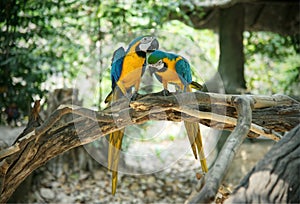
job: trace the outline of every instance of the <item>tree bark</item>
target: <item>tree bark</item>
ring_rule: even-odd
[[[236,107],[237,111],[239,115],[237,125],[236,127],[229,136],[224,145],[212,169],[202,179],[201,183],[205,183],[204,186],[196,196],[192,198],[192,200],[188,203],[206,203],[214,201],[215,197],[217,193],[221,183],[236,153],[244,140],[247,136],[250,129],[252,119],[251,106],[252,101],[248,98],[242,97],[238,97],[235,99]]]
[[[244,5],[240,4],[237,4],[233,6],[225,9],[220,9],[219,30],[219,34],[220,56],[218,70],[225,87],[226,93],[241,93],[241,91],[246,89],[246,82],[244,76],[244,62],[243,43],[244,21]]]
[[[264,157],[241,182],[235,191],[225,203],[300,203],[300,129],[300,125],[298,125],[281,140],[273,146],[269,152]]]
[[[243,4],[245,7],[245,30],[254,32],[263,31],[272,32],[284,35],[292,35],[300,33],[299,24],[299,1],[277,0],[272,0],[268,1],[264,0],[245,0],[205,1],[184,0],[180,3],[179,7],[181,11],[180,14],[174,11],[169,17],[170,20],[174,19],[179,20],[188,24],[192,24],[191,26],[197,29],[211,29],[216,31],[219,29],[220,9],[228,8],[237,4]]]
[[[42,125],[29,132],[23,133],[23,137],[18,140],[14,145],[0,151],[0,189],[1,193],[0,202],[6,202],[11,195],[22,181],[36,169],[58,155],[78,146],[90,143],[103,136],[132,124],[141,124],[147,121],[152,120],[186,121],[197,122],[216,128],[221,128],[234,129],[238,122],[236,112],[231,109],[235,107],[235,98],[242,96],[216,94],[199,92],[193,93],[182,93],[165,97],[157,93],[150,94],[142,96],[135,101],[129,103],[125,97],[113,104],[105,110],[96,112],[85,108],[70,106],[61,106],[46,119]],[[253,96],[247,95],[241,97],[251,101],[251,107],[253,111],[261,111],[262,116],[264,114],[263,110],[270,108],[277,110],[277,116],[278,120],[276,124],[272,123],[270,127],[276,127],[283,131],[287,131],[299,124],[300,112],[300,103],[286,96],[277,95],[273,96]],[[269,129],[268,119],[262,123],[262,126],[258,126],[258,121],[253,119],[249,129],[249,134],[261,134],[277,141],[280,137],[277,133]],[[231,111],[224,111],[227,107]],[[289,111],[285,111],[288,107]],[[282,125],[286,123],[289,125]]]

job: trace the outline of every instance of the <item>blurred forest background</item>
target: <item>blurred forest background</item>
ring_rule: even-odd
[[[287,94],[299,100],[300,94],[300,60],[299,1],[271,1],[266,3],[256,4],[249,0],[244,4],[238,4],[231,7],[231,1],[223,1],[225,6],[212,1],[187,1],[149,0],[145,1],[135,0],[126,1],[68,0],[1,0],[0,5],[0,92],[1,124],[7,124],[7,116],[9,107],[17,111],[16,116],[19,122],[25,124],[33,101],[42,98],[43,110],[52,109],[55,90],[71,90],[71,98],[68,102],[72,101],[89,108],[100,109],[105,107],[103,100],[110,91],[111,87],[110,76],[110,65],[113,52],[121,46],[126,47],[131,40],[140,35],[153,35],[158,37],[161,49],[172,52],[181,54],[189,60],[192,66],[194,80],[200,83],[207,83],[208,91],[233,93],[270,94]],[[213,86],[218,82],[219,77],[223,78],[222,90]],[[153,80],[146,77],[146,81],[140,93],[147,92],[148,80]],[[160,91],[162,87],[158,85],[150,90]],[[174,140],[174,135],[169,135],[169,140]],[[233,33],[234,40],[227,36]],[[80,179],[77,175],[70,180]],[[232,43],[237,46],[231,47],[227,44]],[[161,151],[155,150],[158,156]]]
[[[187,57],[194,67],[205,67],[204,71],[194,76],[195,80],[200,82],[208,78],[207,74],[218,70],[219,50],[218,29],[197,29],[191,19],[194,11],[200,17],[206,15],[204,9],[196,8],[191,4],[188,12],[180,5],[184,2],[174,2],[165,0],[159,1],[154,0],[144,1],[99,1],[87,0],[73,1],[69,0],[55,1],[50,0],[42,1],[3,0],[1,4],[0,23],[1,27],[0,34],[1,43],[0,62],[1,69],[0,74],[0,102],[2,109],[14,103],[19,107],[20,111],[26,115],[31,102],[37,98],[47,98],[47,93],[59,88],[73,87],[75,81],[79,79],[93,82],[96,84],[88,91],[94,93],[91,98],[84,98],[84,103],[89,107],[101,107],[101,102],[110,90],[110,64],[113,51],[121,45],[126,46],[135,36],[148,34],[157,35],[162,44],[161,48],[169,51],[182,53],[182,49],[187,51],[183,55]],[[266,94],[283,93],[294,96],[299,95],[299,74],[300,70],[299,45],[299,34],[283,30],[281,34],[261,31],[244,31],[243,40],[245,60],[245,76],[247,91],[256,94]],[[199,49],[188,50],[195,47]]]

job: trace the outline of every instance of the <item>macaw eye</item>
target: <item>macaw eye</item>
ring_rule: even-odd
[[[163,63],[162,60],[159,60],[158,63],[160,65]]]
[[[146,43],[150,41],[151,39],[151,37],[143,37],[141,41],[142,43]]]

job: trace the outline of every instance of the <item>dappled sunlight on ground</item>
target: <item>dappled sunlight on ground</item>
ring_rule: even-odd
[[[119,203],[123,202],[132,203],[157,202],[166,203],[184,203],[195,189],[197,182],[196,174],[201,172],[200,162],[194,159],[187,137],[182,137],[178,139],[175,138],[169,140],[155,141],[148,140],[136,142],[130,146],[125,155],[126,171],[121,168],[119,175],[117,191],[115,196],[111,196],[111,174],[107,172],[107,169],[102,167],[93,170],[93,172],[80,171],[68,174],[63,173],[60,177],[53,175],[45,166],[40,169],[41,174],[36,177],[28,201],[23,202],[36,202],[41,203],[48,202],[63,203],[106,202],[114,202]],[[233,189],[246,174],[263,156],[270,148],[274,143],[273,141],[258,139],[247,140],[241,147],[235,158],[223,183]],[[4,137],[13,143],[15,136],[24,128],[18,128],[2,127],[0,130],[2,139]],[[210,129],[207,129],[202,132],[205,139],[205,147],[209,146],[208,138],[214,137],[206,132]],[[209,165],[211,165],[215,157],[216,151],[212,151],[208,156]],[[172,130],[176,133],[181,133],[180,128],[171,125],[167,129]],[[136,155],[143,156],[140,161]],[[131,170],[130,174],[123,173]],[[205,137],[206,133],[210,137]],[[127,155],[135,155],[131,157]]]

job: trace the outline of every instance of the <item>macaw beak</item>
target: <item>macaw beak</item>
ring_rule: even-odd
[[[149,71],[151,76],[158,70],[154,67],[150,65],[149,66]]]
[[[158,49],[159,47],[159,43],[157,39],[155,38],[154,38],[151,43],[151,44],[147,50],[147,52],[152,52]]]

